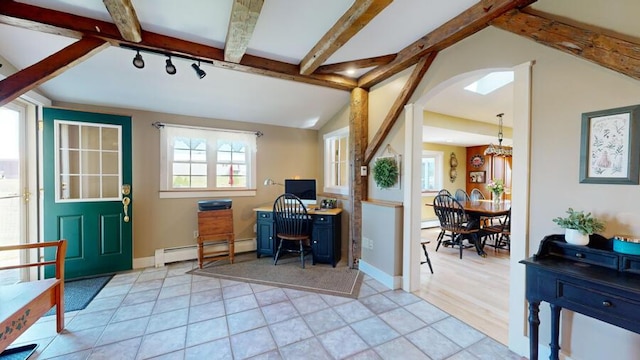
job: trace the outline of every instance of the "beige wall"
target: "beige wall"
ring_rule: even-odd
[[[286,178],[298,176],[305,178],[319,178],[317,131],[246,123],[125,109],[108,108],[56,102],[55,106],[79,110],[112,113],[132,116],[133,134],[133,174],[132,195],[134,258],[153,257],[155,249],[195,244],[192,231],[197,230],[197,201],[204,198],[166,199],[159,199],[159,175],[160,167],[159,148],[159,131],[150,125],[157,121],[167,123],[232,129],[261,131],[265,134],[257,140],[257,193],[255,197],[233,197],[234,231],[237,240],[255,238],[253,227],[255,223],[255,215],[252,209],[258,206],[270,205],[277,195],[283,192],[283,188],[278,185],[267,187],[263,185],[264,179],[271,178],[280,183]]]

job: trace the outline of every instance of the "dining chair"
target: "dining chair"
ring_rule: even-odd
[[[490,245],[496,250],[505,248],[510,252],[510,224],[511,210],[510,208],[506,216],[500,219],[498,224],[493,225],[484,227],[482,230],[483,235],[492,239],[494,244]]]
[[[470,198],[466,191],[462,189],[457,189],[454,196],[457,201],[461,202],[470,201]]]
[[[483,193],[477,188],[473,188],[470,193],[469,196],[471,201],[483,200],[485,197]]]
[[[451,194],[448,190],[443,188],[444,189],[439,190],[439,191],[437,195],[447,195],[451,196]]]
[[[465,245],[463,241],[466,239],[474,244],[480,240],[478,236],[479,228],[471,223],[463,207],[460,202],[451,196],[445,195],[439,195],[434,198],[433,206],[436,214],[440,222],[441,231],[437,239],[436,251],[438,251],[440,245],[453,247],[458,246],[460,259],[462,259],[463,248],[473,247],[471,245]],[[449,239],[444,240],[444,236],[449,236]]]
[[[282,252],[299,253],[302,268],[305,268],[305,255],[312,254],[312,264],[315,265],[315,260],[310,242],[312,220],[300,198],[292,194],[286,193],[281,195],[274,201],[273,208],[273,212],[275,223],[275,233],[279,243],[274,259],[274,264],[276,266]],[[290,244],[297,243],[297,247]],[[286,243],[290,243],[289,244],[282,246]]]

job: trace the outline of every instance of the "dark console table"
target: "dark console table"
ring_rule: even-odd
[[[308,213],[312,218],[312,228],[311,243],[315,262],[322,263],[330,263],[334,268],[341,257],[341,209],[309,209]],[[278,240],[275,235],[275,223],[271,207],[261,207],[255,209],[257,217],[256,228],[257,256],[261,258],[261,255],[274,256],[278,245]]]
[[[551,354],[550,359],[557,360],[559,351],[560,313],[565,308],[640,334],[640,256],[629,255],[613,252],[612,240],[596,235],[591,235],[589,246],[572,245],[565,243],[563,235],[551,235],[544,238],[536,255],[520,262],[526,266],[526,297],[529,303],[530,360],[538,360],[538,329],[540,322],[538,315],[540,302],[544,301],[550,303],[551,313]]]

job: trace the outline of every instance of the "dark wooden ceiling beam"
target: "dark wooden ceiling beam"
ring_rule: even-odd
[[[341,72],[346,71],[353,69],[360,69],[389,64],[396,56],[396,54],[390,54],[381,56],[364,59],[331,64],[318,67],[314,73],[317,74],[329,74]]]
[[[70,68],[90,57],[95,53],[108,46],[108,43],[101,39],[95,38],[83,38],[59,51],[36,63],[26,68],[11,75],[0,82],[0,106],[3,106],[30,90],[55,77]]]
[[[499,28],[530,39],[542,44],[597,64],[628,76],[640,81],[640,44],[612,37],[599,32],[582,28],[539,16],[514,10],[495,19],[490,24]]]
[[[366,149],[363,164],[369,164],[377,150],[378,150],[396,122],[399,116],[425,74],[433,62],[437,54],[436,52],[432,52],[419,60],[406,83],[396,99],[381,125]]]
[[[350,39],[363,28],[377,15],[394,0],[355,0],[354,4],[341,17],[332,27],[305,56],[300,63],[300,73],[304,75],[310,75],[332,55]]]
[[[520,9],[533,3],[537,0],[495,0],[491,1],[480,1],[454,18],[438,28],[400,51],[391,63],[376,68],[363,75],[358,82],[358,87],[369,88],[405,69],[419,61],[419,59],[428,53],[446,48],[488,26],[489,22],[499,16],[513,9]]]
[[[7,0],[1,0],[0,5],[0,22],[32,30],[62,35],[75,38],[90,37],[95,37],[103,39],[114,45],[125,44],[173,54],[180,54],[212,61],[214,66],[244,72],[349,91],[356,87],[356,81],[348,77],[337,75],[300,75],[298,65],[272,60],[255,56],[245,55],[239,64],[224,62],[224,51],[221,49],[142,30],[143,39],[139,44],[122,39],[116,25],[106,22]]]
[[[228,62],[239,63],[244,55],[252,36],[262,8],[264,0],[234,0],[230,17],[225,45],[224,60]]]
[[[128,41],[138,43],[142,40],[141,27],[134,7],[130,0],[103,0],[104,3],[111,17],[123,38]]]

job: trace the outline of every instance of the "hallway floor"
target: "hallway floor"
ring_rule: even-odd
[[[150,268],[116,275],[84,310],[66,314],[66,328],[60,335],[55,332],[55,315],[43,318],[26,331],[12,346],[37,342],[39,346],[33,359],[322,359],[522,359],[503,345],[418,297],[400,290],[392,291],[366,275],[358,299],[347,298],[185,274],[195,266],[197,262],[182,262],[159,268]]]

